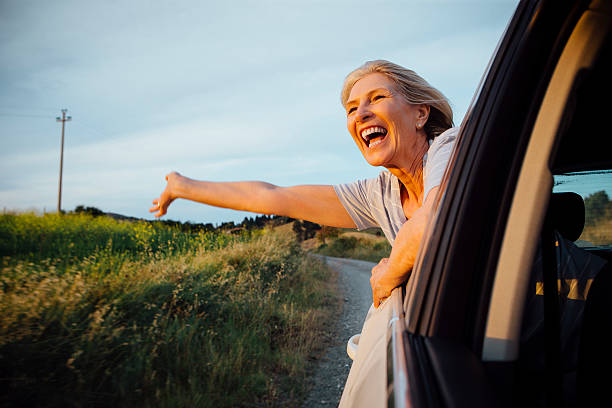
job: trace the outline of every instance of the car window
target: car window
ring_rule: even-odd
[[[592,247],[596,246],[605,247],[612,247],[612,170],[595,171],[573,172],[554,176],[554,185],[553,192],[574,192],[578,194],[583,198],[585,207],[585,225],[582,234],[575,243],[578,247]]]

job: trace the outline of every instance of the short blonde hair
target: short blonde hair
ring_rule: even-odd
[[[430,114],[424,128],[429,140],[434,138],[449,128],[453,127],[453,114],[449,103],[445,96],[412,70],[407,69],[403,67],[385,60],[375,60],[373,61],[368,61],[347,75],[342,88],[341,97],[341,103],[345,107],[352,88],[356,82],[369,74],[376,73],[380,73],[385,75],[394,82],[397,87],[397,91],[400,93],[407,103],[416,105],[423,104],[430,106]]]

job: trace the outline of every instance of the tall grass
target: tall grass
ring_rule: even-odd
[[[348,234],[344,234],[336,238],[331,240],[329,244],[322,245],[315,251],[323,255],[356,259],[364,260],[378,263],[382,258],[389,257],[391,250],[391,246],[385,238],[362,238]]]
[[[51,258],[65,262],[71,262],[76,258],[83,258],[102,249],[115,253],[133,256],[141,256],[145,253],[154,253],[161,252],[165,255],[181,253],[201,248],[210,249],[222,247],[235,240],[236,236],[214,232],[202,232],[195,234],[184,233],[178,227],[171,227],[161,223],[118,221],[109,217],[95,217],[85,214],[72,214],[68,215],[48,214],[41,216],[29,212],[29,214],[0,214],[0,257],[9,256],[15,259],[26,259],[30,261],[38,261]],[[244,234],[238,237],[244,238]]]
[[[594,245],[604,246],[608,246],[612,244],[612,214],[607,214],[607,216],[601,217],[594,223],[585,226],[580,238],[582,240],[589,242]]]
[[[295,405],[304,391],[308,356],[321,345],[321,333],[335,306],[336,299],[328,271],[317,261],[305,256],[295,241],[267,232],[246,236],[183,234],[163,226],[86,217],[39,217],[29,215],[0,220],[3,260],[0,276],[0,387],[7,391],[0,394],[0,405],[43,406],[230,406]],[[69,260],[60,262],[51,254],[62,253]],[[28,236],[36,238],[36,244],[26,243]]]

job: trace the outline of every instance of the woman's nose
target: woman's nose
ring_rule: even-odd
[[[363,106],[359,106],[357,109],[355,119],[358,122],[364,122],[368,120],[372,117],[372,112],[367,109],[367,108]]]

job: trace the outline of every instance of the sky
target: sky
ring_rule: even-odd
[[[72,120],[66,123],[61,209],[72,210],[79,204],[134,217],[153,219],[147,210],[165,186],[164,176],[173,170],[195,179],[218,181],[261,180],[284,186],[300,184],[336,184],[376,176],[382,169],[368,166],[346,130],[346,115],[338,99],[346,74],[370,59],[386,59],[416,71],[448,97],[455,114],[455,123],[459,126],[498,43],[519,0],[371,1],[350,0],[303,1],[170,1],[0,0],[0,174],[0,206],[6,211],[56,211],[58,194],[61,124],[55,120],[65,108]],[[179,200],[170,206],[166,219],[218,224],[224,221],[240,221],[250,214]]]

